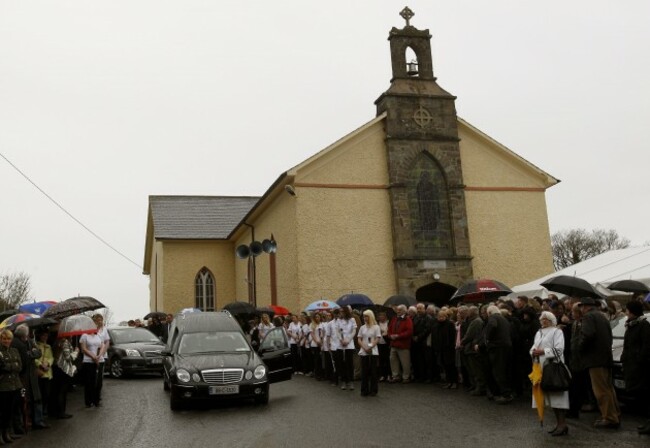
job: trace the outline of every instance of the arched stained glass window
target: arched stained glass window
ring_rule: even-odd
[[[197,275],[195,279],[195,307],[204,311],[215,311],[215,282],[212,273],[204,266]]]

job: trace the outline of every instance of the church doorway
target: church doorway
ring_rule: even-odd
[[[456,292],[457,288],[451,285],[437,281],[420,287],[416,291],[416,298],[418,302],[426,302],[431,303],[439,307],[441,307],[449,304],[449,301],[453,294]]]

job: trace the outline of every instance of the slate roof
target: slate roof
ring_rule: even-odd
[[[154,239],[227,239],[230,234],[259,200],[259,197],[194,196],[150,196],[149,200],[151,215],[153,221]]]

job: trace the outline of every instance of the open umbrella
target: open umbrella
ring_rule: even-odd
[[[255,314],[256,310],[252,305],[246,302],[239,301],[235,301],[227,304],[222,309],[229,311],[233,315],[251,314]]]
[[[530,374],[529,373],[529,378],[532,384],[532,393],[535,400],[536,407],[541,426],[543,426],[544,414],[545,402],[544,393],[541,388],[542,368],[539,362],[533,362],[532,366],[532,370]]]
[[[54,301],[39,301],[41,302],[36,302],[24,304],[20,305],[19,309],[18,309],[20,313],[29,313],[33,314],[42,315],[46,310],[58,302]]]
[[[400,305],[404,305],[408,307],[411,306],[415,306],[417,302],[415,297],[404,295],[393,295],[384,302],[384,306],[388,307]]]
[[[451,304],[457,304],[458,302],[469,303],[482,303],[490,301],[509,294],[513,291],[504,284],[494,279],[475,279],[467,282],[460,286],[448,302]]]
[[[80,296],[71,298],[55,304],[50,307],[43,313],[43,317],[48,317],[59,320],[66,317],[101,308],[105,308],[105,305],[96,299],[88,296]]]
[[[31,328],[43,325],[49,325],[57,323],[55,320],[48,318],[44,318],[36,314],[24,313],[19,313],[14,315],[7,318],[0,323],[0,329],[8,328],[13,331],[19,324],[24,324]]]
[[[166,318],[166,313],[162,312],[154,311],[155,312],[151,312],[144,316],[145,321],[146,320],[151,318],[156,317],[160,319],[162,318]]]
[[[374,305],[371,299],[367,296],[363,294],[353,293],[349,294],[346,294],[340,297],[336,302],[340,307],[350,306],[354,308],[367,307]]]
[[[592,285],[585,280],[574,276],[561,275],[550,278],[540,285],[551,291],[560,293],[574,297],[590,297],[598,299],[602,298],[602,295],[594,289]]]
[[[646,284],[639,281],[633,280],[622,280],[616,281],[606,287],[611,290],[616,291],[628,292],[638,294],[646,294],[650,292],[650,288]]]
[[[285,307],[277,305],[270,305],[269,308],[271,308],[276,316],[285,316],[291,314],[290,310]]]
[[[331,310],[340,308],[340,306],[334,302],[328,300],[323,299],[312,302],[303,310],[307,312],[320,311]]]
[[[19,313],[18,309],[10,309],[8,310],[0,311],[0,322],[7,318],[11,316]]]
[[[97,326],[90,316],[80,314],[65,317],[60,323],[58,333],[58,338],[77,336],[84,334],[92,334],[97,332]]]

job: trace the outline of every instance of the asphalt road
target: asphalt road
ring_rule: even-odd
[[[621,447],[650,447],[650,437],[637,435],[636,427],[643,419],[633,415],[624,415],[622,428],[618,431],[593,429],[589,426],[597,414],[583,414],[579,420],[570,420],[570,434],[566,437],[553,438],[540,428],[536,413],[530,406],[530,401],[521,399],[509,405],[497,405],[481,397],[472,397],[459,390],[444,390],[434,385],[415,384],[405,385],[381,384],[378,397],[360,397],[358,383],[355,391],[342,391],[326,383],[299,376],[290,381],[272,385],[270,402],[266,407],[245,403],[228,403],[196,407],[178,412],[169,410],[169,400],[159,377],[144,377],[119,380],[105,379],[102,408],[85,409],[83,405],[83,390],[79,387],[70,395],[69,412],[75,416],[68,420],[53,420],[50,429],[31,432],[11,447],[16,448],[66,447],[75,448],[131,447],[137,448],[196,447],[307,447],[311,448],[332,447],[539,447],[553,446],[576,447],[612,446]],[[555,419],[550,415],[546,425],[551,425]]]

